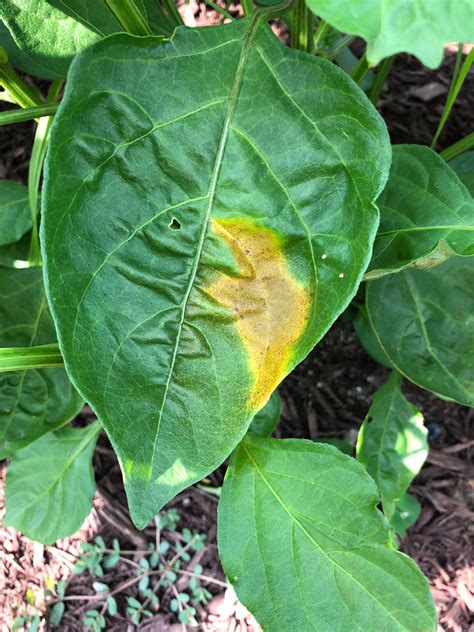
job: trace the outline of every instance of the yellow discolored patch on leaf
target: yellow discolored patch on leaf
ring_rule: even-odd
[[[236,219],[220,219],[212,221],[212,232],[226,242],[233,255],[240,273],[233,275],[221,272],[207,290],[214,300],[235,314],[235,322],[247,352],[254,382],[249,398],[249,409],[256,410],[263,406],[272,392],[285,375],[293,353],[294,345],[303,332],[308,321],[310,306],[310,293],[290,275],[286,260],[282,252],[280,239],[272,230],[257,225],[250,220]]]

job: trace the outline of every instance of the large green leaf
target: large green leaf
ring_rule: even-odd
[[[403,395],[401,391],[402,376],[394,371],[390,377],[377,391],[359,433],[357,445],[357,458],[376,482],[380,492],[384,512],[389,520],[393,517],[396,506],[407,490],[413,479],[419,472],[428,455],[427,430],[423,423],[423,415]]]
[[[375,65],[384,58],[399,52],[406,52],[415,55],[428,67],[435,68],[442,62],[444,44],[454,41],[467,42],[472,41],[474,18],[474,0],[308,0],[307,4],[313,12],[326,20],[333,26],[344,32],[363,37],[367,42],[367,57],[370,64]]]
[[[4,21],[7,28],[0,23],[0,42],[6,49],[11,63],[31,74],[50,79],[64,78],[74,55],[88,45],[104,36],[119,32],[124,30],[112,12],[103,0],[2,0],[0,7],[0,18]],[[173,25],[163,12],[157,0],[146,0],[140,4],[143,14],[148,14],[150,25],[155,33],[171,34]]]
[[[380,209],[380,225],[375,242],[373,255],[366,278],[376,278],[412,265],[425,268],[437,265],[453,255],[474,256],[474,199],[455,173],[441,157],[428,147],[413,145],[398,145],[393,147],[393,159],[389,177],[385,189],[377,202]]]
[[[408,269],[367,283],[366,305],[372,328],[382,348],[395,368],[415,383],[441,396],[466,405],[474,405],[474,374],[472,369],[474,358],[474,258],[455,257],[438,266],[425,270]]]
[[[58,539],[69,536],[79,529],[90,511],[95,490],[95,483],[92,465],[92,458],[97,438],[101,429],[96,421],[93,425],[83,428],[64,428],[49,433],[32,443],[15,454],[7,470],[5,493],[6,514],[4,520],[4,525],[13,527],[30,539],[50,545]]]
[[[390,547],[386,522],[376,507],[379,498],[374,482],[358,463],[335,448],[310,441],[266,439],[247,436],[232,457],[219,502],[218,537],[220,557],[225,571],[241,601],[255,616],[264,629],[270,632],[307,631],[331,632],[366,631],[428,632],[436,629],[436,614],[427,582],[413,561]]]
[[[8,180],[0,180],[0,246],[16,242],[32,227],[32,221],[30,209],[28,201],[28,192],[27,188],[17,182]]]
[[[43,369],[0,373],[0,458],[5,458],[42,435],[64,424],[77,414],[84,402],[70,382],[64,368]],[[20,270],[0,268],[0,347],[15,347],[48,344],[56,341],[55,329],[47,306],[41,269],[35,268]]]
[[[373,201],[385,183],[390,155],[384,124],[363,94],[343,72],[328,62],[283,47],[268,27],[255,17],[212,29],[178,29],[170,42],[116,35],[84,51],[72,65],[65,96],[54,121],[47,161],[42,230],[47,286],[68,372],[103,422],[121,462],[133,518],[142,528],[162,505],[182,489],[207,474],[226,458],[282,378],[306,355],[354,295],[367,262],[379,215]]]
[[[451,168],[455,171],[472,196],[474,196],[474,150],[460,155],[448,163]]]

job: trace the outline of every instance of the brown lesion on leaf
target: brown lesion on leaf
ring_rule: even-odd
[[[276,233],[249,220],[239,219],[219,219],[212,222],[212,232],[225,242],[233,254],[239,272],[234,275],[220,272],[207,289],[210,296],[221,305],[235,313],[235,322],[247,352],[254,379],[254,384],[248,401],[250,410],[257,410],[266,402],[271,393],[285,375],[292,357],[295,344],[304,331],[309,318],[310,306],[310,294],[290,273],[282,248],[281,240]]]

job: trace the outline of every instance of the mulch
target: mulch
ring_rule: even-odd
[[[473,536],[474,496],[473,457],[474,451],[473,410],[438,398],[405,381],[404,393],[423,413],[430,437],[430,453],[427,462],[411,488],[422,505],[422,514],[401,544],[401,549],[415,559],[428,578],[438,609],[440,630],[451,632],[474,632],[474,571]],[[124,549],[143,550],[157,536],[153,526],[140,533],[131,525],[118,464],[104,435],[100,440],[94,459],[98,489],[92,512],[79,532],[48,547],[31,542],[11,528],[0,528],[0,631],[7,632],[15,615],[36,612],[28,600],[41,610],[46,605],[43,590],[48,578],[69,580],[67,595],[82,598],[68,601],[60,631],[83,631],[82,617],[93,601],[84,598],[94,594],[90,575],[72,575],[71,571],[82,541],[91,541],[100,533],[108,545],[117,537]],[[343,438],[353,444],[375,391],[387,377],[388,371],[368,357],[358,342],[349,319],[342,316],[310,356],[282,383],[283,415],[275,435],[280,437]],[[448,50],[442,66],[436,72],[425,68],[409,55],[398,55],[378,107],[386,120],[393,143],[412,142],[429,145],[436,129],[446,97],[453,65],[454,52]],[[203,574],[220,582],[226,581],[218,560],[216,541],[216,497],[194,485],[169,503],[181,516],[177,529],[187,528],[207,534],[206,546],[199,556]],[[224,591],[220,585],[209,583],[207,587],[213,595],[211,602],[197,612],[201,630],[239,632],[259,630],[255,620],[237,601],[231,589]],[[11,178],[26,182],[34,126],[31,122],[0,128],[0,178]],[[450,145],[474,129],[474,74],[472,70],[440,140],[440,148]],[[149,622],[140,626],[140,630],[177,632],[183,629],[169,609],[169,596],[164,595],[161,607]],[[100,580],[112,586],[123,584],[135,576],[130,566],[121,563]],[[220,22],[218,14],[191,2],[189,6],[197,25]],[[137,584],[131,584],[118,594],[119,611],[124,612],[126,597],[137,595]],[[127,631],[135,628],[123,618],[108,619],[108,630]],[[208,477],[207,484],[212,487],[221,486],[224,470],[222,466]],[[94,415],[86,406],[75,423],[88,423]],[[0,520],[3,515],[3,499],[0,494]],[[0,470],[0,478],[5,478],[4,462]]]

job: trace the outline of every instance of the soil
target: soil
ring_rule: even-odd
[[[78,534],[47,547],[29,541],[11,528],[0,528],[0,607],[2,632],[8,631],[15,616],[43,611],[54,598],[43,590],[51,583],[47,578],[67,580],[66,609],[59,630],[67,632],[84,630],[83,620],[86,610],[101,605],[91,583],[97,579],[88,574],[74,575],[72,569],[82,542],[91,542],[100,534],[109,548],[114,538],[118,539],[122,548],[131,551],[128,563],[122,562],[98,579],[116,591],[120,616],[107,619],[107,630],[126,631],[135,629],[173,632],[185,629],[170,610],[172,590],[160,590],[160,609],[152,609],[152,617],[136,628],[124,615],[127,597],[137,597],[136,565],[149,543],[156,542],[157,530],[155,524],[139,533],[130,522],[118,464],[106,437],[102,435],[94,458],[97,486],[94,508]],[[421,516],[401,544],[401,549],[414,558],[428,577],[438,610],[440,629],[452,632],[474,632],[474,558],[472,545],[474,501],[472,459],[474,451],[473,410],[442,400],[405,381],[405,395],[423,412],[430,437],[430,452],[427,462],[411,489],[423,506]],[[340,319],[313,352],[282,384],[283,414],[275,433],[277,437],[343,438],[353,444],[374,392],[388,376],[388,370],[373,361],[360,346],[354,332],[349,311]],[[179,495],[167,507],[177,509],[180,518],[176,527],[160,534],[174,546],[186,528],[207,535],[204,549],[193,553],[183,568],[191,569],[200,564],[207,579],[200,582],[214,595],[207,606],[199,608],[196,616],[200,630],[241,632],[259,629],[254,619],[237,601],[231,589],[225,589],[225,578],[219,563],[216,544],[216,517],[217,497],[208,489],[220,487],[225,469],[223,465],[201,485],[196,485]],[[397,56],[378,106],[387,123],[393,142],[430,143],[437,126],[446,96],[454,61],[454,52],[448,50],[442,66],[436,71],[427,70],[415,59],[407,55]],[[28,162],[32,144],[34,123],[0,127],[0,178],[11,178],[26,182]],[[472,70],[440,139],[440,148],[450,145],[474,129],[474,74]],[[215,23],[220,19],[216,13],[190,4],[196,24]],[[95,418],[87,405],[74,423],[85,424]],[[178,590],[188,590],[189,576],[183,575],[178,581]],[[0,519],[4,505],[0,496]],[[6,466],[4,462],[0,473],[3,478]],[[48,625],[44,619],[40,627],[47,629]]]

